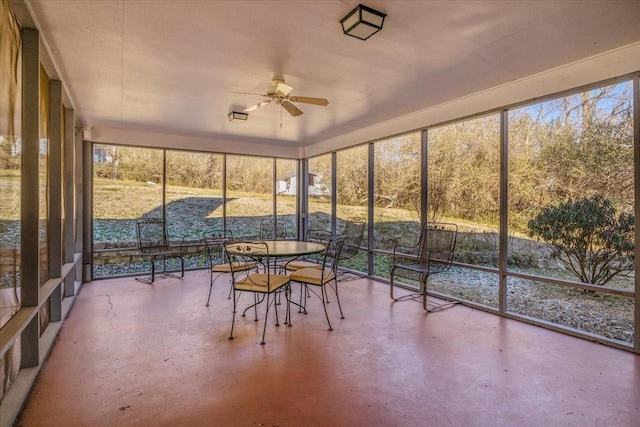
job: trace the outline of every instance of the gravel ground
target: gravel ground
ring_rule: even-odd
[[[579,289],[523,279],[510,277],[507,286],[507,302],[508,312],[543,320],[559,325],[629,343],[633,342],[634,320],[634,303],[633,298],[605,293],[597,293],[585,292]],[[434,276],[429,285],[429,289],[497,309],[498,305],[498,282],[495,274],[453,267],[449,272]]]

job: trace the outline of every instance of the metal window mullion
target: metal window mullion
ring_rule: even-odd
[[[222,161],[223,165],[222,166],[223,170],[222,175],[222,220],[223,224],[222,227],[225,234],[227,231],[227,183],[227,155],[223,153]]]
[[[167,150],[163,148],[162,153],[162,176],[161,174],[162,182],[162,220],[166,222],[167,220],[166,213],[166,170]],[[166,232],[166,227],[165,230]]]
[[[507,275],[506,275],[508,256],[508,158],[508,110],[504,109],[501,113],[500,118],[500,187],[499,202],[500,206],[499,239],[499,258],[498,262],[499,272],[499,286],[498,290],[499,302],[498,306],[499,312],[504,313],[507,308]]]
[[[296,180],[298,184],[297,192],[298,196],[298,239],[303,238],[306,234],[309,227],[309,164],[307,159],[300,159],[298,163],[297,173],[299,178]]]
[[[274,221],[273,222],[273,236],[277,238],[277,226],[278,218],[276,186],[277,184],[276,180],[277,172],[277,159],[274,157],[272,161],[272,209]]]
[[[638,218],[640,218],[640,74],[636,74],[633,79],[633,103],[634,109],[633,113],[634,121],[634,135],[633,139],[634,147],[634,186],[635,224],[635,245],[634,256],[636,260],[634,274],[635,290],[634,313],[634,347],[637,352],[640,351],[640,276],[639,272],[640,258],[640,227],[638,227]]]
[[[331,176],[332,178],[331,183],[331,231],[335,236],[337,233],[337,152],[331,152]]]
[[[93,280],[93,207],[93,189],[94,185],[93,174],[93,143],[81,139],[80,142],[82,150],[82,182],[83,180],[81,201],[82,205],[82,247],[83,259],[82,263],[83,267],[82,276],[84,282]]]
[[[374,269],[374,255],[372,251],[374,239],[374,200],[375,184],[374,180],[375,154],[375,148],[374,143],[369,143],[368,148],[368,204],[367,237],[368,235],[367,245],[368,275],[373,275]]]
[[[420,201],[420,205],[421,213],[420,211],[421,228],[428,220],[428,130],[424,129],[421,134],[421,175],[420,180],[421,184]]]

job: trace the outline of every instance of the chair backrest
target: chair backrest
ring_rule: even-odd
[[[322,230],[311,229],[307,231],[306,241],[311,242],[318,243],[324,245],[328,249],[332,241],[332,233],[328,231]],[[319,263],[322,263],[325,256],[325,251],[317,254],[310,255],[306,258],[314,260]]]
[[[340,235],[332,239],[330,244],[326,253],[325,266],[329,264],[331,265],[333,271],[337,273],[337,269],[339,266],[339,262],[342,258],[342,253],[344,249],[344,245],[346,240],[346,235]]]
[[[213,266],[218,264],[222,264],[228,262],[224,248],[224,243],[232,241],[233,237],[231,230],[226,230],[216,229],[203,233],[209,266]]]
[[[251,274],[257,270],[267,276],[267,289],[270,283],[269,253],[267,244],[264,242],[252,242],[240,241],[236,242],[230,241],[224,243],[225,251],[232,269],[244,270],[243,266],[249,266],[246,273],[246,277],[250,280],[252,278]],[[264,283],[256,281],[255,286],[264,286]]]
[[[285,240],[293,236],[292,229],[290,223],[285,219],[264,218],[266,219],[261,219],[260,224],[259,236],[260,240]]]
[[[457,237],[457,225],[452,223],[444,223],[428,222],[423,226],[419,243],[418,260],[419,263],[428,263],[434,265],[439,265],[442,270],[450,267],[453,260]]]
[[[166,228],[166,222],[159,218],[146,218],[137,221],[136,225],[137,231],[137,241],[139,250],[143,254],[150,254],[166,248],[169,246]]]
[[[317,255],[319,263],[322,267],[322,271],[323,281],[325,277],[329,277],[332,272],[337,275],[337,270],[339,266],[340,254],[346,239],[344,235],[339,235],[329,240],[326,244],[326,249]],[[332,233],[328,233],[330,237]]]
[[[346,221],[343,235],[344,239],[340,255],[340,260],[346,260],[352,258],[359,250],[362,244],[366,227],[366,223],[363,219],[357,218],[350,218]]]
[[[328,244],[331,240],[332,236],[332,233],[328,231],[322,230],[311,229],[307,231],[306,241],[320,243],[324,245]]]

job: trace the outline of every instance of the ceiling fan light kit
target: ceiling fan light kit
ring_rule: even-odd
[[[344,34],[363,40],[366,40],[382,28],[386,14],[383,13],[369,7],[360,4],[346,15],[340,22],[342,25]]]
[[[244,112],[241,112],[233,111],[228,114],[229,121],[235,123],[242,123],[246,121],[248,117],[248,113]]]

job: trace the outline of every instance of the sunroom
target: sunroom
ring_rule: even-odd
[[[365,40],[349,36],[339,22],[360,5],[347,1],[267,2],[2,0],[0,194],[1,426],[14,424],[81,289],[149,276],[149,263],[139,254],[135,223],[143,218],[164,219],[170,239],[183,247],[188,278],[208,270],[203,231],[221,229],[247,240],[258,240],[260,220],[274,218],[290,225],[291,239],[302,239],[311,228],[340,234],[349,218],[365,220],[366,229],[357,254],[339,265],[345,281],[364,280],[358,291],[377,301],[385,294],[384,310],[421,312],[421,304],[395,303],[387,296],[394,246],[415,244],[425,223],[456,223],[458,230],[453,267],[429,281],[430,297],[538,327],[629,354],[636,364],[640,349],[640,280],[637,275],[640,234],[633,224],[640,211],[640,3],[629,1],[597,2],[434,2],[374,1],[363,10],[378,17],[381,28]],[[399,284],[408,291],[417,289],[414,281]]]

